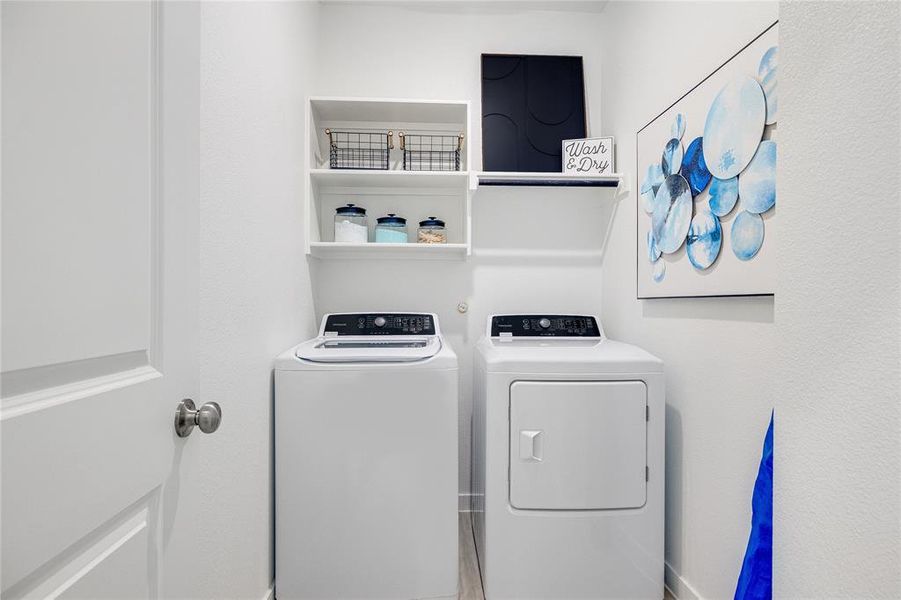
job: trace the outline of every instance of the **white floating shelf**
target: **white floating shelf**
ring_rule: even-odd
[[[310,169],[311,181],[316,185],[329,187],[380,188],[410,188],[433,189],[464,189],[470,173],[462,171],[415,171],[393,170],[361,170],[339,169]]]
[[[467,257],[468,245],[460,243],[432,244],[404,243],[397,244],[389,243],[369,243],[363,244],[332,242],[314,242],[310,244],[311,256],[322,259],[396,259],[441,260],[463,260]]]
[[[623,174],[598,175],[588,174],[583,175],[554,173],[516,172],[477,172],[474,177],[477,181],[478,187],[496,186],[511,187],[602,187],[614,188],[619,187],[625,179]]]
[[[407,99],[363,98],[341,97],[312,97],[309,102],[317,120],[327,122],[380,122],[393,123],[416,122],[435,124],[453,124],[457,129],[467,124],[469,105],[468,101],[454,101]]]

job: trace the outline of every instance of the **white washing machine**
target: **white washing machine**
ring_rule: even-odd
[[[663,598],[664,565],[664,379],[662,362],[642,349],[607,339],[595,316],[521,314],[490,316],[486,337],[477,344],[474,379],[473,456],[473,519],[476,543],[486,600]]]
[[[279,600],[306,599],[408,599],[456,597],[458,581],[458,368],[456,355],[441,335],[435,314],[388,313],[326,314],[318,337],[289,350],[277,359],[275,371],[275,519],[276,595]]]

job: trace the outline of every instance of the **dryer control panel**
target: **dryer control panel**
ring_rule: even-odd
[[[595,316],[585,315],[530,315],[496,315],[491,317],[490,333],[491,337],[558,337],[575,338],[579,337],[592,338],[602,337]]]
[[[326,336],[417,335],[436,335],[436,319],[433,314],[423,313],[345,313],[326,315],[321,335]]]

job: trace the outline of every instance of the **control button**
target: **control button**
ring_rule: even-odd
[[[386,322],[385,318],[381,316],[374,318],[374,322],[375,326],[380,328],[385,326]]]
[[[539,320],[539,326],[544,329],[548,329],[551,325],[551,321],[547,318],[543,318]]]

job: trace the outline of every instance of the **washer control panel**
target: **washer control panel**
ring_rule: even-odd
[[[424,313],[346,313],[342,314],[330,314],[326,316],[321,335],[335,336],[402,335],[436,335],[436,325],[433,315]]]
[[[490,337],[600,337],[601,333],[595,317],[582,315],[496,315],[491,318]]]

